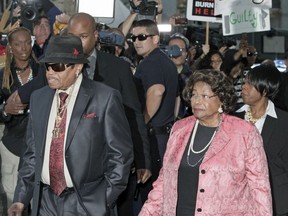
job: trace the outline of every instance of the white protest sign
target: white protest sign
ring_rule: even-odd
[[[252,8],[248,6],[244,7],[238,7],[229,11],[225,11],[222,15],[223,21],[222,25],[223,29],[223,35],[227,36],[228,35],[253,32],[266,31],[270,30],[270,16],[269,9],[265,9],[257,7]]]
[[[214,9],[215,3],[214,5],[214,0],[188,0],[187,3],[187,11],[186,16],[188,20],[197,21],[217,22],[221,23],[222,22],[222,18],[220,17],[215,17],[214,14]]]
[[[233,8],[234,10],[239,7],[248,7],[253,8],[251,7],[263,8],[267,9],[272,7],[272,0],[215,0],[214,14],[217,15],[224,14],[222,13],[227,13],[227,11],[229,11]]]

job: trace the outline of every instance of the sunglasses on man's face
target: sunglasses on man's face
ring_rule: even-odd
[[[54,72],[62,72],[67,68],[75,64],[71,64],[57,63],[51,63],[53,64],[49,63],[45,63],[45,67],[48,72],[50,67]]]
[[[138,34],[140,35],[135,36],[137,35],[131,35],[131,39],[134,43],[136,40],[137,38],[139,41],[143,41],[147,39],[148,37],[152,37],[156,35],[150,35],[142,34]]]

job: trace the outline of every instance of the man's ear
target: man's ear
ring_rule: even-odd
[[[153,43],[155,44],[159,44],[160,40],[160,36],[158,35],[157,35],[153,36],[152,40],[153,38]]]
[[[94,36],[97,43],[97,41],[99,36],[99,32],[96,30],[94,32]]]

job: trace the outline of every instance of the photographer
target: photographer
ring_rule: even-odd
[[[13,0],[12,2],[12,6],[11,11],[12,9],[11,23],[13,24],[20,21],[22,26],[32,31],[33,26],[32,24],[39,15],[41,11],[42,6],[41,2],[38,1],[28,2],[21,0]]]
[[[35,37],[35,41],[33,46],[33,50],[35,54],[38,59],[42,56],[43,56],[45,50],[48,44],[51,34],[50,26],[49,22],[48,17],[44,16],[40,16],[33,24],[33,34]]]
[[[100,49],[100,51],[106,52],[121,58],[127,62],[129,63],[131,69],[133,74],[134,74],[136,70],[136,66],[137,66],[141,58],[142,57],[138,56],[133,44],[129,43],[127,43],[126,38],[122,32],[119,28],[110,28],[102,32],[101,30],[99,33],[99,37],[98,42]]]
[[[143,6],[143,1],[145,5],[146,1],[147,3],[147,0],[130,0],[131,9],[130,14],[122,24],[120,27],[120,28],[125,36],[130,32],[131,28],[132,25],[135,20],[137,20],[136,18],[141,15],[142,15],[141,13],[143,12],[143,16],[145,13],[145,9],[144,11],[141,11],[141,9],[139,8],[146,8]],[[161,19],[163,8],[162,0],[157,0],[153,1],[155,5],[156,13],[154,16],[154,20],[152,21],[156,21],[158,23],[162,22],[161,21]],[[141,7],[140,7],[141,3],[142,5]],[[144,19],[146,18],[148,17],[144,17]],[[151,3],[150,1],[149,3]],[[139,18],[138,20],[140,20]]]
[[[100,50],[114,55],[118,57],[122,56],[125,49],[125,37],[121,30],[117,28],[110,28],[104,31],[100,31],[99,36]]]
[[[178,114],[177,119],[180,119],[192,113],[189,104],[186,103],[182,96],[182,92],[192,72],[189,67],[188,64],[189,55],[188,53],[189,45],[189,41],[183,34],[179,33],[172,34],[168,41],[167,52],[168,55],[177,68],[178,76],[178,84],[180,99],[179,111]]]
[[[21,21],[21,26],[28,28],[32,33],[33,29],[33,23],[38,20],[40,16],[45,15],[47,16],[49,22],[50,28],[51,33],[52,31],[53,23],[55,22],[56,16],[62,13],[62,11],[49,0],[37,0],[31,1],[17,0],[13,0],[12,4],[12,8],[11,8],[13,15],[11,15],[11,21],[13,25],[16,21]]]

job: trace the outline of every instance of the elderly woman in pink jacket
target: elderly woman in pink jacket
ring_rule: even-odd
[[[236,101],[233,86],[224,73],[209,69],[197,71],[192,74],[183,93],[184,97],[192,105],[193,116],[177,121],[174,125],[171,132],[159,177],[153,184],[153,188],[139,215],[140,216],[211,216],[272,216],[272,205],[267,162],[263,146],[262,139],[255,126],[236,117],[228,115]]]

